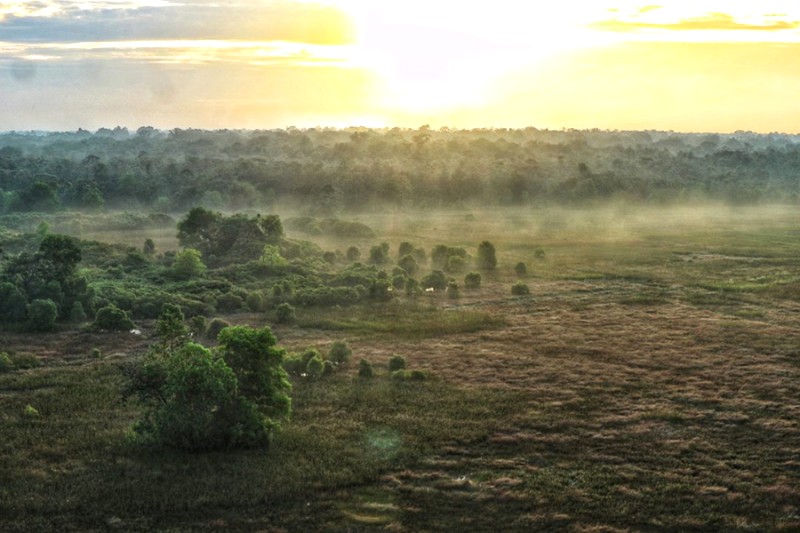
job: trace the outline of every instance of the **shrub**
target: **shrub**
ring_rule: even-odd
[[[23,416],[31,418],[40,416],[39,412],[36,408],[29,404],[27,404],[23,411]]]
[[[405,292],[407,296],[416,296],[420,292],[419,283],[416,279],[412,278],[407,278],[405,286]]]
[[[41,366],[41,362],[38,357],[31,353],[26,352],[22,352],[10,356],[15,368],[20,369],[27,369],[36,368]]]
[[[403,257],[410,254],[413,254],[414,248],[412,244],[408,242],[401,242],[398,249],[398,257],[402,258]]]
[[[307,377],[311,380],[317,380],[321,378],[325,370],[325,366],[322,359],[318,354],[309,360],[306,366],[306,371]]]
[[[334,363],[339,364],[347,363],[352,355],[352,350],[346,341],[334,341],[329,349],[328,359]]]
[[[421,285],[425,288],[432,288],[438,290],[443,290],[447,287],[448,279],[444,273],[440,270],[434,270],[429,274],[421,279]]]
[[[144,242],[142,251],[145,256],[150,257],[155,256],[155,244],[153,240],[147,237]]]
[[[402,256],[397,265],[404,270],[407,275],[411,276],[415,275],[418,270],[418,262],[411,254],[407,254]]]
[[[323,376],[327,376],[333,374],[335,370],[336,366],[333,362],[329,360],[325,360],[324,365]]]
[[[0,373],[4,373],[9,372],[13,370],[15,366],[13,361],[9,355],[5,352],[0,352]]]
[[[333,266],[336,262],[337,257],[335,252],[328,251],[323,253],[323,260]]]
[[[288,303],[280,303],[275,309],[276,318],[276,322],[280,324],[291,324],[295,322],[296,318],[295,308]]]
[[[420,370],[411,370],[410,372],[409,379],[413,381],[423,381],[427,379],[427,374],[424,372]]]
[[[393,372],[397,370],[401,370],[406,368],[406,362],[405,358],[399,355],[395,355],[390,358],[388,366],[390,372]]]
[[[511,289],[511,294],[517,296],[522,296],[530,294],[530,290],[527,284],[522,282],[518,282],[513,285]]]
[[[260,292],[252,292],[247,295],[246,302],[249,309],[254,312],[260,312],[264,311],[264,298]]]
[[[0,321],[19,322],[24,321],[27,315],[27,311],[28,299],[24,292],[17,286],[9,282],[0,283]]]
[[[172,266],[172,273],[175,278],[182,280],[187,280],[201,276],[207,269],[206,265],[201,260],[201,253],[197,250],[193,248],[185,248],[176,254],[174,262]]]
[[[230,292],[219,295],[217,298],[217,302],[216,306],[218,310],[224,313],[232,313],[240,310],[244,306],[244,302],[242,298],[236,294]]]
[[[95,317],[94,326],[96,329],[110,331],[129,331],[135,327],[125,311],[112,304],[110,304],[98,310]]]
[[[402,275],[395,275],[392,279],[392,285],[394,289],[400,291],[404,289],[407,280],[406,276],[401,274]]]
[[[534,257],[538,260],[544,260],[545,258],[545,253],[543,249],[539,248],[537,248],[534,253]]]
[[[450,273],[460,273],[466,270],[466,259],[463,257],[455,255],[448,257],[445,270]]]
[[[525,263],[524,262],[520,262],[515,265],[515,269],[514,269],[517,276],[522,277],[526,275],[527,273],[527,268]]]
[[[480,288],[482,279],[480,273],[476,272],[470,272],[465,276],[464,280],[464,284],[465,288],[470,289],[476,289]]]
[[[102,357],[102,353],[100,349],[96,347],[92,349],[90,353],[90,357],[94,359],[99,359]]]
[[[208,325],[206,332],[206,337],[212,340],[216,340],[220,332],[224,329],[232,325],[228,322],[219,318],[214,318]]]
[[[369,254],[369,263],[379,265],[387,263],[389,259],[388,255],[389,251],[389,244],[384,242],[377,246],[371,246]]]
[[[492,270],[496,268],[497,263],[495,247],[488,241],[484,241],[478,246],[477,261],[477,267],[482,270]]]
[[[35,299],[27,307],[27,311],[28,319],[27,324],[30,331],[42,332],[51,331],[54,329],[58,311],[56,303],[49,299]]]
[[[359,260],[361,256],[360,250],[355,246],[350,246],[346,252],[346,256],[349,261],[354,262]]]
[[[304,365],[301,356],[297,354],[292,354],[285,357],[282,363],[284,370],[288,373],[292,375],[299,375],[306,370],[306,365]]]
[[[372,365],[369,361],[365,359],[361,359],[359,362],[359,366],[358,375],[361,378],[371,378],[374,374]]]
[[[453,299],[458,299],[460,296],[460,291],[458,285],[455,281],[449,281],[447,288],[447,294],[448,298]]]
[[[393,295],[392,292],[393,287],[389,281],[384,279],[377,279],[369,286],[369,298],[379,301],[390,301]]]
[[[316,357],[322,360],[322,357],[319,351],[315,348],[307,348],[300,356],[303,366],[306,368],[310,360]]]
[[[87,316],[82,303],[79,301],[75,301],[70,311],[70,321],[79,323],[87,320]]]
[[[208,322],[205,316],[201,315],[194,315],[189,321],[189,327],[191,332],[195,335],[201,337],[205,337],[208,327]]]

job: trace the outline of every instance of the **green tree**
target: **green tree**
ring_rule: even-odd
[[[465,288],[470,289],[475,289],[480,288],[482,279],[480,273],[476,272],[471,272],[465,275],[464,284]]]
[[[135,327],[125,311],[111,304],[99,309],[95,315],[94,328],[107,331],[129,331]]]
[[[51,300],[35,299],[27,307],[28,323],[28,327],[31,331],[44,332],[53,330],[55,326],[55,322],[58,314],[56,304]]]
[[[23,290],[12,283],[8,282],[0,283],[0,321],[17,322],[23,321],[27,316],[27,310],[28,300]]]
[[[193,248],[185,248],[176,254],[174,262],[172,266],[172,272],[175,277],[179,279],[186,280],[201,276],[207,269],[206,265],[201,261],[201,253],[197,250]]]
[[[488,241],[484,241],[478,246],[477,261],[477,267],[482,270],[494,270],[497,264],[496,253],[494,245]]]
[[[352,350],[346,341],[334,341],[329,350],[328,359],[337,364],[342,364],[347,362],[350,358],[352,354]]]

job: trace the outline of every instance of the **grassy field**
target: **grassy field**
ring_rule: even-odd
[[[347,338],[355,354],[346,370],[318,383],[294,380],[292,417],[268,450],[197,454],[141,449],[126,437],[139,407],[121,401],[119,364],[144,353],[153,338],[152,324],[143,323],[143,335],[62,332],[34,336],[0,332],[2,349],[35,354],[42,366],[0,375],[0,530],[5,531],[199,531],[778,531],[800,530],[800,220],[796,209],[774,208],[649,211],[631,209],[456,212],[437,214],[361,216],[393,249],[404,239],[429,249],[439,243],[474,248],[484,238],[496,244],[500,264],[477,291],[464,290],[457,301],[436,292],[383,305],[335,309],[298,309],[296,326],[274,326],[280,344],[294,351]],[[390,380],[386,364],[393,354],[404,355],[410,368],[424,370],[430,378],[420,382]],[[510,296],[517,261],[527,262],[530,297]],[[356,377],[360,358],[371,360],[377,373],[371,381]],[[235,323],[268,324],[264,315],[246,314],[225,317]],[[324,249],[345,248],[347,243],[320,241]]]

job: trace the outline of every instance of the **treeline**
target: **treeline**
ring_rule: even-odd
[[[157,130],[146,126],[133,133],[124,128],[64,133],[9,133],[0,135],[0,213],[70,209],[145,208],[161,212],[183,212],[195,205],[227,210],[280,205],[305,208],[317,216],[376,205],[429,207],[475,205],[571,204],[608,199],[657,202],[677,202],[709,199],[734,203],[797,202],[800,197],[800,136],[781,134],[686,134],[653,131],[637,132],[519,129],[433,130],[424,126],[418,129],[295,129],[260,131]]]

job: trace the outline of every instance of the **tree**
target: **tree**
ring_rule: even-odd
[[[484,241],[478,246],[477,261],[477,267],[482,270],[494,270],[497,264],[496,253],[494,245],[488,241]]]
[[[480,288],[481,283],[482,279],[480,273],[476,272],[471,272],[465,275],[464,284],[465,288],[470,289],[476,289]]]
[[[526,275],[527,273],[527,268],[525,263],[523,262],[518,262],[515,266],[515,272],[517,276],[522,277]]]
[[[112,304],[110,304],[98,310],[95,316],[94,327],[100,330],[111,331],[129,331],[135,327],[125,311]]]
[[[75,239],[65,235],[52,234],[45,236],[38,248],[39,253],[44,260],[51,262],[54,266],[57,281],[61,282],[74,275],[77,264],[81,261],[82,257],[81,251]]]
[[[337,364],[342,364],[347,362],[350,358],[352,354],[352,350],[345,341],[336,341],[332,343],[329,351],[328,358],[330,360]]]
[[[156,323],[156,333],[159,339],[158,349],[166,353],[171,353],[185,345],[189,338],[189,330],[184,322],[185,318],[180,306],[168,303],[164,303],[162,307],[160,315]]]
[[[408,276],[414,276],[418,269],[418,264],[415,258],[410,254],[404,254],[398,262],[398,266],[403,269]]]
[[[179,279],[186,280],[201,276],[207,269],[206,265],[201,261],[201,253],[197,250],[193,248],[185,248],[176,254],[174,262],[172,266],[172,272],[175,277]]]
[[[27,312],[28,299],[24,292],[18,287],[12,283],[8,282],[0,283],[0,321],[17,322],[25,320]]]
[[[28,323],[28,327],[31,331],[44,332],[53,330],[55,326],[55,321],[57,317],[57,306],[52,300],[36,299],[31,302],[27,307]]]
[[[288,419],[291,409],[291,401],[288,394],[292,388],[287,375],[281,364],[286,351],[276,346],[278,341],[268,326],[257,330],[247,326],[232,326],[221,331],[218,337],[220,354],[237,377],[241,394],[254,403],[270,425],[277,425],[280,420]]]

